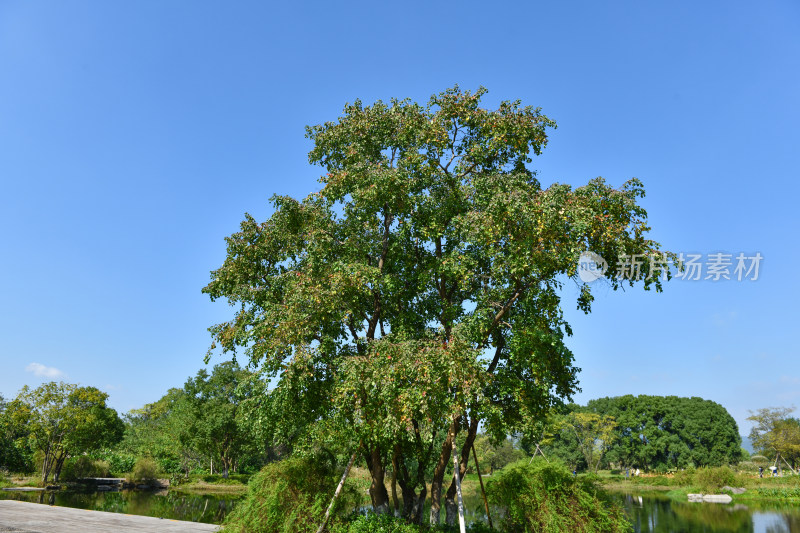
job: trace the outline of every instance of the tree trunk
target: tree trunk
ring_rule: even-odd
[[[53,482],[58,483],[60,477],[60,473],[62,469],[65,459],[67,458],[67,454],[63,453],[56,461],[53,472]]]
[[[391,496],[395,514],[399,513],[399,503],[397,493],[397,481],[398,459],[398,454],[396,451],[392,459],[392,466],[391,489]]]
[[[469,460],[469,452],[472,447],[477,433],[478,425],[478,420],[475,416],[470,422],[465,442],[462,447],[461,452],[458,471],[459,471],[459,478],[463,478],[467,468]],[[445,499],[446,521],[447,525],[453,526],[458,516],[458,509],[456,500],[457,492],[457,481],[454,474],[453,479],[447,491]]]
[[[224,479],[228,479],[231,466],[231,459],[225,455],[221,455],[222,465],[222,475]]]
[[[443,483],[444,474],[452,452],[452,443],[455,438],[458,428],[458,419],[454,419],[449,428],[447,436],[442,446],[440,455],[434,470],[431,486],[431,506],[429,520],[431,526],[438,525],[440,521],[441,499],[441,494]]]
[[[486,514],[488,522],[489,528],[493,530],[492,518],[491,520],[490,510],[484,486],[481,473],[477,455],[473,441],[472,449],[473,457],[475,462],[476,472],[478,476],[479,481],[482,495],[485,507]],[[537,445],[537,451],[539,448],[537,443]]]
[[[43,461],[42,470],[42,476],[41,480],[42,484],[47,484],[47,479],[49,476],[50,464],[49,449],[45,454]]]
[[[424,472],[418,469],[417,479],[414,481],[411,480],[401,454],[397,459],[398,466],[397,475],[397,479],[400,486],[403,500],[403,506],[402,515],[408,522],[416,524],[422,524],[424,506],[427,495],[427,488],[424,482]],[[422,487],[419,496],[416,492],[416,487],[419,481],[422,481]]]
[[[335,502],[341,491],[355,459],[357,455],[358,451],[355,451],[352,455],[347,465],[324,516],[324,520],[318,529],[316,533],[323,533],[334,507]]]
[[[389,497],[385,485],[385,471],[379,447],[375,446],[366,455],[366,461],[372,477],[372,482],[369,491],[374,512],[377,514],[384,514],[389,512]]]

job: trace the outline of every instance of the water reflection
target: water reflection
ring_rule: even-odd
[[[800,533],[800,505],[775,502],[743,505],[739,504],[726,505],[707,503],[691,503],[672,500],[665,495],[656,493],[640,494],[614,493],[611,498],[622,505],[633,524],[635,533]],[[12,492],[0,491],[0,498],[13,499],[45,504],[209,523],[220,523],[237,502],[238,498],[203,495],[191,495],[165,491],[157,493],[141,491],[103,492]],[[486,521],[482,500],[478,497],[464,499],[467,522]]]
[[[624,507],[633,524],[635,533],[800,533],[800,508],[796,505],[760,503],[754,505],[698,503],[674,501],[663,495],[650,494],[646,495],[624,494],[617,494],[613,497]]]
[[[41,492],[14,492],[0,491],[0,498],[76,508],[129,514],[208,523],[220,523],[236,503],[237,498],[202,495],[191,495],[165,491],[155,493],[143,491],[98,492],[53,491]]]

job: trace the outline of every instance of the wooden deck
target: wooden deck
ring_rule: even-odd
[[[220,527],[215,525],[106,512],[87,510],[8,500],[0,500],[0,532],[29,533],[131,533],[136,532],[195,533],[216,531]]]

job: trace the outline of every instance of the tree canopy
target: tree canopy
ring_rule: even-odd
[[[24,386],[17,397],[6,408],[13,424],[19,427],[24,426],[30,446],[42,454],[42,482],[46,484],[51,474],[56,483],[66,459],[116,443],[122,438],[124,427],[115,410],[106,406],[107,394],[93,387],[83,387],[73,384],[50,382],[33,389]]]
[[[243,457],[258,455],[259,447],[250,430],[250,426],[242,413],[241,404],[251,396],[250,373],[242,369],[234,362],[227,362],[215,366],[211,375],[202,368],[194,378],[187,380],[184,388],[192,414],[187,426],[183,428],[181,440],[215,459],[226,479],[231,469],[236,469]]]
[[[794,411],[794,407],[787,408],[783,407],[776,408],[762,408],[752,413],[747,419],[754,423],[750,436],[751,441],[757,451],[774,458],[780,468],[780,456],[788,461],[792,468],[795,468],[800,458],[800,420],[788,416]]]
[[[660,289],[662,265],[659,245],[647,237],[646,211],[637,203],[645,192],[636,178],[615,189],[599,177],[578,188],[558,183],[544,187],[528,165],[544,148],[554,122],[537,109],[508,100],[492,111],[479,106],[485,89],[472,93],[455,87],[432,97],[426,107],[407,100],[346,105],[340,119],[306,129],[314,145],[308,160],[324,168],[320,190],[301,200],[283,196],[273,197],[274,214],[261,223],[247,214],[238,232],[227,238],[227,257],[204,290],[213,299],[225,298],[236,309],[231,320],[212,327],[212,351],[242,352],[269,377],[278,380],[266,406],[277,436],[299,443],[326,443],[361,450],[373,479],[370,494],[376,512],[387,512],[390,502],[383,482],[388,464],[402,489],[406,516],[418,522],[427,496],[426,475],[431,483],[431,522],[438,522],[443,479],[457,433],[467,433],[459,458],[463,474],[480,422],[492,436],[502,437],[537,419],[577,389],[577,370],[563,337],[572,333],[562,314],[561,289],[566,281],[579,286],[578,307],[588,313],[592,300],[591,288],[576,277],[579,254],[591,250],[607,260],[610,272],[624,271],[625,257],[651,258],[642,264],[643,286]],[[613,290],[637,280],[610,276],[606,282]],[[446,495],[448,510],[455,509],[453,483]]]
[[[724,407],[712,401],[695,397],[687,398],[672,396],[627,395],[618,397],[607,397],[589,401],[585,407],[571,406],[572,417],[592,415],[599,420],[605,417],[614,421],[614,426],[609,435],[609,442],[605,452],[605,462],[620,466],[662,471],[677,468],[725,465],[738,462],[741,455],[741,440],[736,423]],[[568,462],[573,462],[576,447],[574,431],[562,430],[558,443],[549,445],[550,451],[559,455]]]

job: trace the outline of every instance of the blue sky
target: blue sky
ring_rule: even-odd
[[[593,313],[586,317],[566,305],[576,335],[568,341],[582,370],[579,400],[626,393],[698,396],[721,402],[747,432],[747,409],[800,403],[800,364],[795,336],[799,257],[795,208],[800,190],[800,5],[795,2],[679,2],[361,3],[226,3],[178,0],[170,2],[2,2],[0,13],[0,393],[12,397],[23,384],[36,385],[53,377],[105,389],[113,406],[122,412],[155,400],[199,369],[210,339],[205,328],[230,316],[225,303],[212,304],[200,291],[224,258],[224,237],[236,230],[245,211],[262,220],[271,214],[267,200],[273,193],[301,197],[317,189],[320,169],[308,166],[304,125],[336,119],[346,101],[408,97],[420,101],[457,83],[466,88],[487,87],[486,106],[517,97],[559,122],[544,154],[533,162],[543,182],[581,184],[598,175],[617,185],[634,176],[644,180],[653,237],[675,252],[763,254],[757,282],[671,282],[664,293],[598,291]]]

